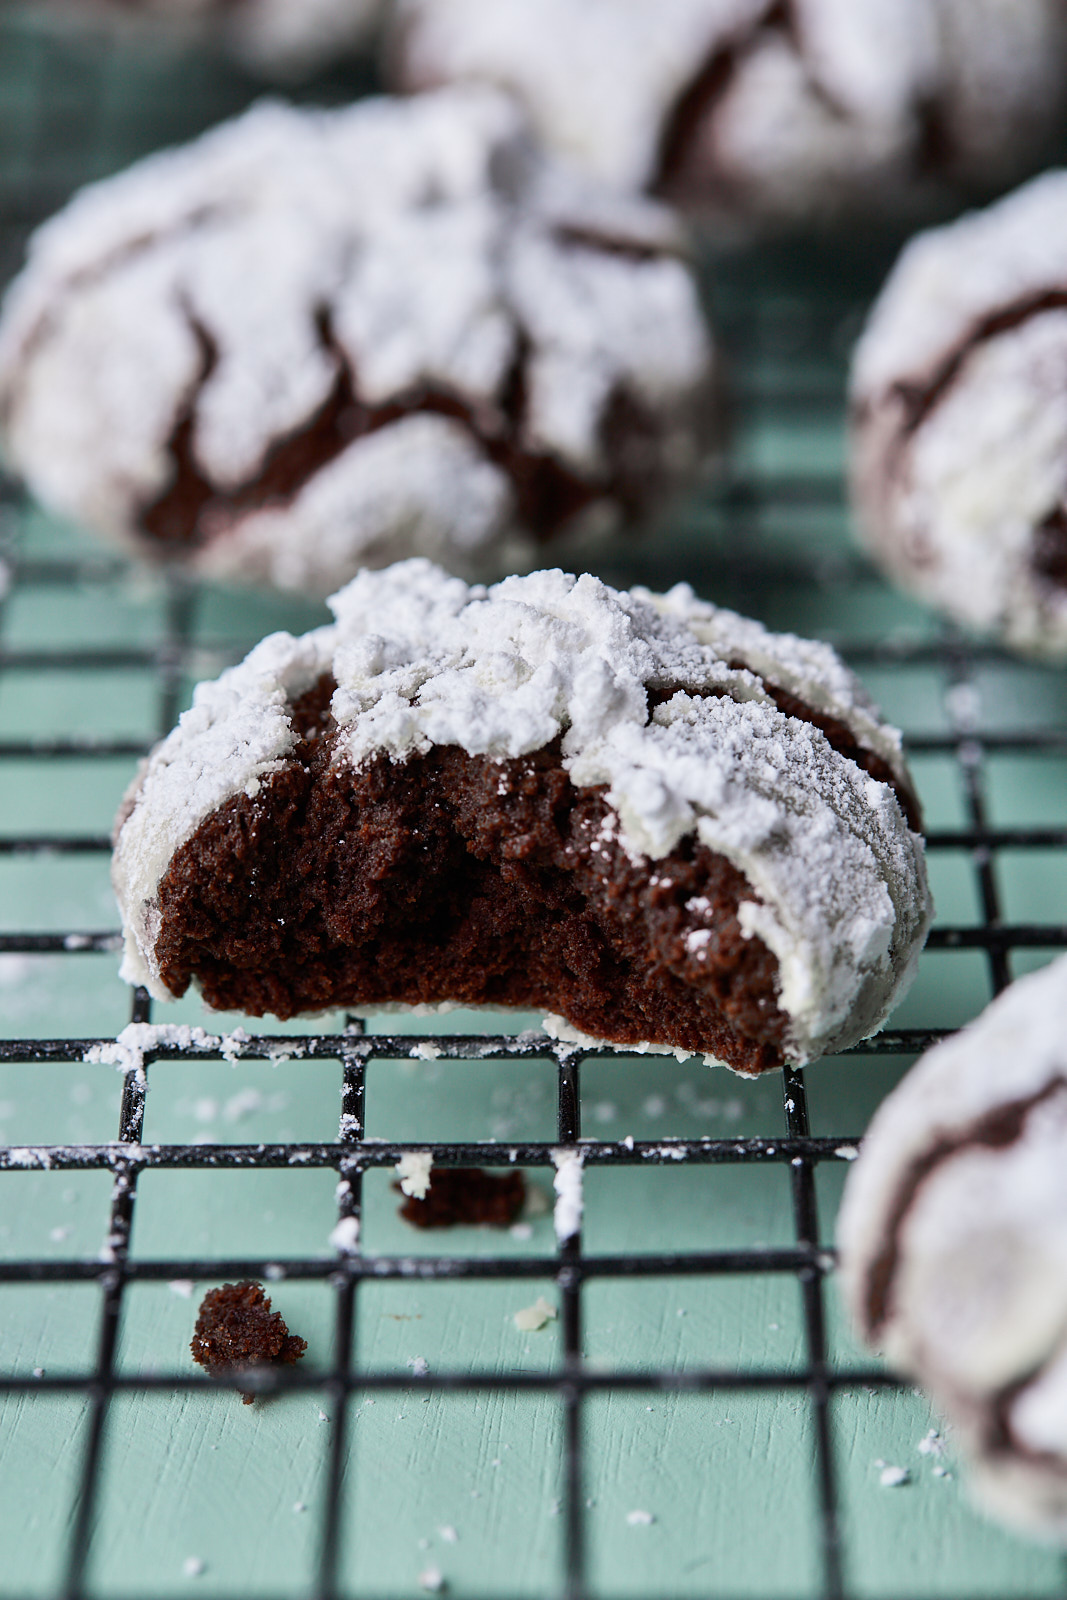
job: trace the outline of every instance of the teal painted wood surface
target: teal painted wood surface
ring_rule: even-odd
[[[341,1577],[346,1595],[408,1596],[435,1567],[453,1595],[551,1595],[561,1590],[563,1410],[555,1395],[430,1395],[403,1385],[419,1357],[435,1372],[551,1372],[560,1366],[561,1325],[520,1334],[513,1313],[556,1288],[551,1281],[366,1283],[357,1294],[356,1361],[364,1371],[397,1375],[396,1391],[353,1397],[348,1412]],[[781,627],[863,642],[937,637],[936,619],[855,564],[841,492],[843,383],[849,336],[894,247],[875,241],[773,248],[703,265],[709,303],[722,327],[738,409],[727,474],[749,476],[771,496],[763,508],[732,511],[718,479],[680,508],[664,537],[604,553],[596,568],[612,582],[690,580],[702,592]],[[822,1588],[810,1405],[803,1392],[641,1395],[607,1387],[584,1407],[584,1459],[590,1588],[596,1596],[815,1596]],[[124,1394],[110,1404],[88,1576],[93,1596],[303,1596],[312,1582],[332,1424],[324,1394],[312,1390],[243,1406],[230,1392]],[[859,1597],[1058,1596],[1067,1588],[1061,1557],[997,1529],[968,1504],[949,1438],[942,1457],[919,1451],[935,1421],[916,1394],[859,1389],[840,1392],[831,1408],[848,1592]],[[54,195],[246,104],[254,86],[208,57],[60,36],[10,7],[0,19],[0,195]],[[593,1372],[803,1367],[806,1347],[799,1287],[788,1275],[594,1281],[583,1293],[583,1354]],[[588,1172],[583,1248],[590,1254],[789,1244],[794,1232],[786,1172],[774,1167],[665,1166]],[[147,1173],[134,1208],[133,1257],[328,1254],[336,1213],[330,1172]],[[336,1062],[191,1062],[152,1065],[144,1138],[168,1142],[328,1140],[336,1137],[340,1070]],[[88,1418],[85,1400],[31,1392],[0,1399],[0,1596],[58,1594]],[[160,581],[115,559],[83,532],[23,509],[4,512],[3,548],[25,563],[86,556],[99,565],[91,581],[70,587],[26,577],[6,596],[0,624],[5,651],[156,643],[167,600]],[[376,1061],[368,1070],[367,1135],[385,1140],[551,1140],[555,1124],[555,1065]],[[780,1083],[747,1083],[696,1063],[644,1057],[587,1063],[582,1075],[583,1131],[593,1139],[784,1133]],[[42,736],[150,740],[158,731],[159,685],[145,672],[0,670],[0,740]],[[0,954],[0,1035],[114,1036],[130,1015],[113,954]],[[111,1067],[0,1065],[0,1143],[101,1142],[115,1137],[120,1079]],[[0,1173],[0,1257],[95,1257],[106,1232],[110,1181],[103,1173]],[[105,833],[135,763],[132,758],[5,761],[0,779],[0,833]],[[93,1285],[0,1287],[0,1370],[89,1375],[95,1363],[101,1296]],[[114,929],[106,856],[0,856],[0,932]],[[399,1219],[388,1172],[366,1178],[363,1247],[367,1253],[550,1256],[549,1172],[527,1174],[543,1202],[519,1237],[468,1229],[418,1236]],[[133,1284],[126,1295],[115,1365],[123,1376],[190,1369],[188,1344],[203,1284]],[[271,628],[306,629],[325,615],[308,603],[214,588],[199,595],[194,627],[197,672],[209,675]],[[825,1060],[807,1072],[814,1132],[851,1141],[910,1062],[904,1057]],[[986,762],[991,820],[999,824],[1064,824],[1067,762],[1061,755],[993,755]],[[896,1023],[948,1027],[971,1018],[990,997],[989,964],[980,951],[930,951]],[[976,674],[980,729],[1067,726],[1065,674],[998,662]],[[950,728],[952,686],[940,667],[880,665],[863,674],[889,713],[916,735]],[[1006,918],[1063,922],[1067,868],[1058,852],[1007,851],[995,863]],[[322,1374],[332,1358],[333,1298],[327,1282],[271,1284],[275,1304],[309,1344],[305,1368]],[[981,914],[971,859],[945,852],[930,859],[941,925],[976,926]],[[954,760],[933,753],[914,762],[930,828],[960,827],[967,816]],[[865,1366],[830,1287],[830,1355],[844,1369]],[[830,1244],[844,1164],[818,1170],[822,1237]],[[538,1019],[456,1014],[432,1025],[454,1031],[526,1027]],[[773,487],[788,475],[819,491],[819,503],[785,508]],[[246,1019],[208,1016],[189,998],[166,1017],[226,1029]],[[278,1026],[278,1033],[336,1030],[332,1017]],[[882,1487],[884,1464],[908,1469],[904,1486]],[[798,583],[794,566],[816,554],[820,574]],[[0,272],[17,265],[7,229]],[[1040,949],[1017,959],[1018,972],[1049,956]],[[337,99],[350,89],[340,78],[319,89]]]

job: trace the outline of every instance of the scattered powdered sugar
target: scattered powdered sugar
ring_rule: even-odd
[[[446,1587],[446,1581],[443,1574],[437,1566],[431,1566],[420,1573],[418,1581],[421,1589],[429,1593],[441,1593]]]
[[[626,1514],[626,1522],[630,1527],[651,1526],[656,1519],[653,1513],[643,1509],[633,1509]]]
[[[423,1377],[427,1375],[429,1371],[429,1365],[425,1357],[420,1355],[408,1358],[406,1365],[412,1372],[415,1377]]]
[[[433,1162],[432,1152],[427,1151],[422,1152],[410,1152],[402,1156],[396,1164],[395,1170],[400,1180],[401,1191],[407,1196],[423,1200],[430,1189],[430,1179]]]
[[[583,1154],[580,1150],[559,1149],[552,1152],[552,1159],[556,1170],[553,1185],[557,1197],[553,1217],[555,1232],[560,1243],[564,1243],[580,1231],[583,1208]]]
[[[516,1328],[521,1332],[539,1331],[558,1317],[557,1309],[541,1295],[533,1304],[514,1313],[513,1320]]]
[[[125,1073],[143,1073],[145,1054],[161,1048],[176,1048],[183,1051],[221,1052],[222,1039],[205,1031],[202,1027],[183,1024],[161,1024],[131,1023],[126,1026],[113,1042],[102,1042],[89,1047],[81,1058],[86,1063],[112,1065]]]
[[[193,1578],[202,1576],[206,1570],[206,1564],[202,1558],[191,1556],[184,1560],[182,1569],[184,1577]]]
[[[191,1299],[195,1286],[194,1281],[189,1279],[168,1280],[168,1289],[174,1294],[185,1299]]]
[[[346,1216],[339,1220],[329,1235],[329,1241],[333,1248],[343,1254],[357,1254],[360,1236],[360,1219],[354,1216]]]
[[[882,1487],[898,1487],[906,1485],[911,1482],[911,1473],[907,1467],[883,1464],[875,1462],[876,1467],[880,1466],[879,1482]]]
[[[438,1535],[445,1543],[454,1544],[458,1543],[458,1533],[454,1526],[450,1525],[444,1525],[437,1528]]]

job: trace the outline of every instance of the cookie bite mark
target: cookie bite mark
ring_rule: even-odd
[[[1037,1092],[1025,1098],[999,1105],[953,1136],[935,1142],[910,1166],[899,1184],[895,1202],[887,1220],[883,1243],[868,1268],[861,1306],[866,1336],[876,1343],[892,1315],[894,1283],[900,1256],[902,1231],[926,1181],[947,1161],[973,1148],[1004,1149],[1017,1142],[1025,1131],[1028,1118],[1034,1110],[1053,1097],[1067,1093],[1067,1084],[1061,1079],[1054,1079]]]
[[[287,767],[264,783],[255,797],[238,794],[208,818],[175,854],[158,891],[161,922],[155,953],[163,983],[178,996],[194,977],[211,1006],[289,1017],[301,1011],[392,1002],[514,1006],[560,1013],[582,1032],[623,1045],[650,1040],[709,1054],[750,1075],[781,1065],[788,1019],[778,1007],[778,961],[758,937],[745,935],[738,916],[740,903],[759,899],[739,871],[690,835],[661,860],[633,859],[620,843],[618,821],[599,787],[574,787],[562,765],[558,742],[528,756],[500,761],[445,745],[399,763],[381,755],[357,770],[330,760],[334,736],[321,708],[326,686],[322,682],[294,708],[294,719],[311,730]]]

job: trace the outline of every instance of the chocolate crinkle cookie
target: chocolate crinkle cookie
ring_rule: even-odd
[[[898,740],[829,647],[780,634],[696,599],[690,590],[617,592],[592,577],[545,571],[476,588],[419,559],[358,577],[331,601],[337,622],[299,638],[275,633],[217,681],[200,685],[177,729],[157,747],[122,808],[112,873],[125,927],[124,977],[165,999],[196,982],[209,1006],[282,1016],[337,1007],[450,1003],[544,1009],[559,1035],[701,1053],[747,1074],[843,1048],[879,1028],[911,977],[931,912],[912,795]]]
[[[64,28],[120,30],[141,37],[163,38],[178,44],[216,42],[251,72],[273,79],[299,79],[370,44],[387,0],[39,0],[34,11]]]
[[[410,89],[472,77],[505,85],[526,103],[542,136],[566,156],[619,187],[649,189],[720,218],[794,222],[851,207],[878,212],[936,204],[961,189],[986,192],[1023,174],[1043,145],[1060,109],[1067,72],[1067,19],[1060,0],[749,0],[451,0],[396,0],[391,49],[394,79]]]
[[[975,1486],[990,1510],[1031,1531],[1067,1543],[1067,957],[1011,985],[972,1025],[928,1052],[878,1110],[849,1177],[837,1231],[845,1293],[861,1330],[900,1369],[923,1384],[953,1424],[972,1462]]]
[[[855,354],[852,378],[852,478],[859,531],[874,556],[899,583],[971,628],[997,635],[1014,650],[1055,659],[1067,658],[1067,170],[1042,175],[991,208],[916,237],[906,248],[878,299]]]
[[[643,521],[701,458],[711,411],[712,349],[674,214],[656,203],[595,194],[537,156],[516,106],[498,91],[474,86],[403,100],[376,99],[327,113],[265,103],[187,147],[152,157],[122,175],[86,190],[36,235],[0,321],[0,413],[10,460],[45,504],[147,553],[181,560],[206,577],[251,580],[324,594],[365,566],[420,552],[466,570],[526,563],[540,542]]]

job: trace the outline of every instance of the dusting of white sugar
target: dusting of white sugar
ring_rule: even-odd
[[[358,1252],[360,1233],[360,1219],[354,1216],[347,1216],[340,1219],[329,1235],[329,1241],[333,1248],[342,1254],[354,1254]]]
[[[579,1233],[581,1225],[583,1206],[583,1153],[579,1150],[559,1149],[552,1152],[552,1160],[556,1169],[553,1185],[557,1197],[555,1204],[553,1218],[556,1237],[562,1244]]]
[[[433,1159],[430,1151],[405,1153],[396,1164],[395,1170],[399,1178],[401,1191],[407,1196],[419,1199],[424,1199],[430,1188]]]

